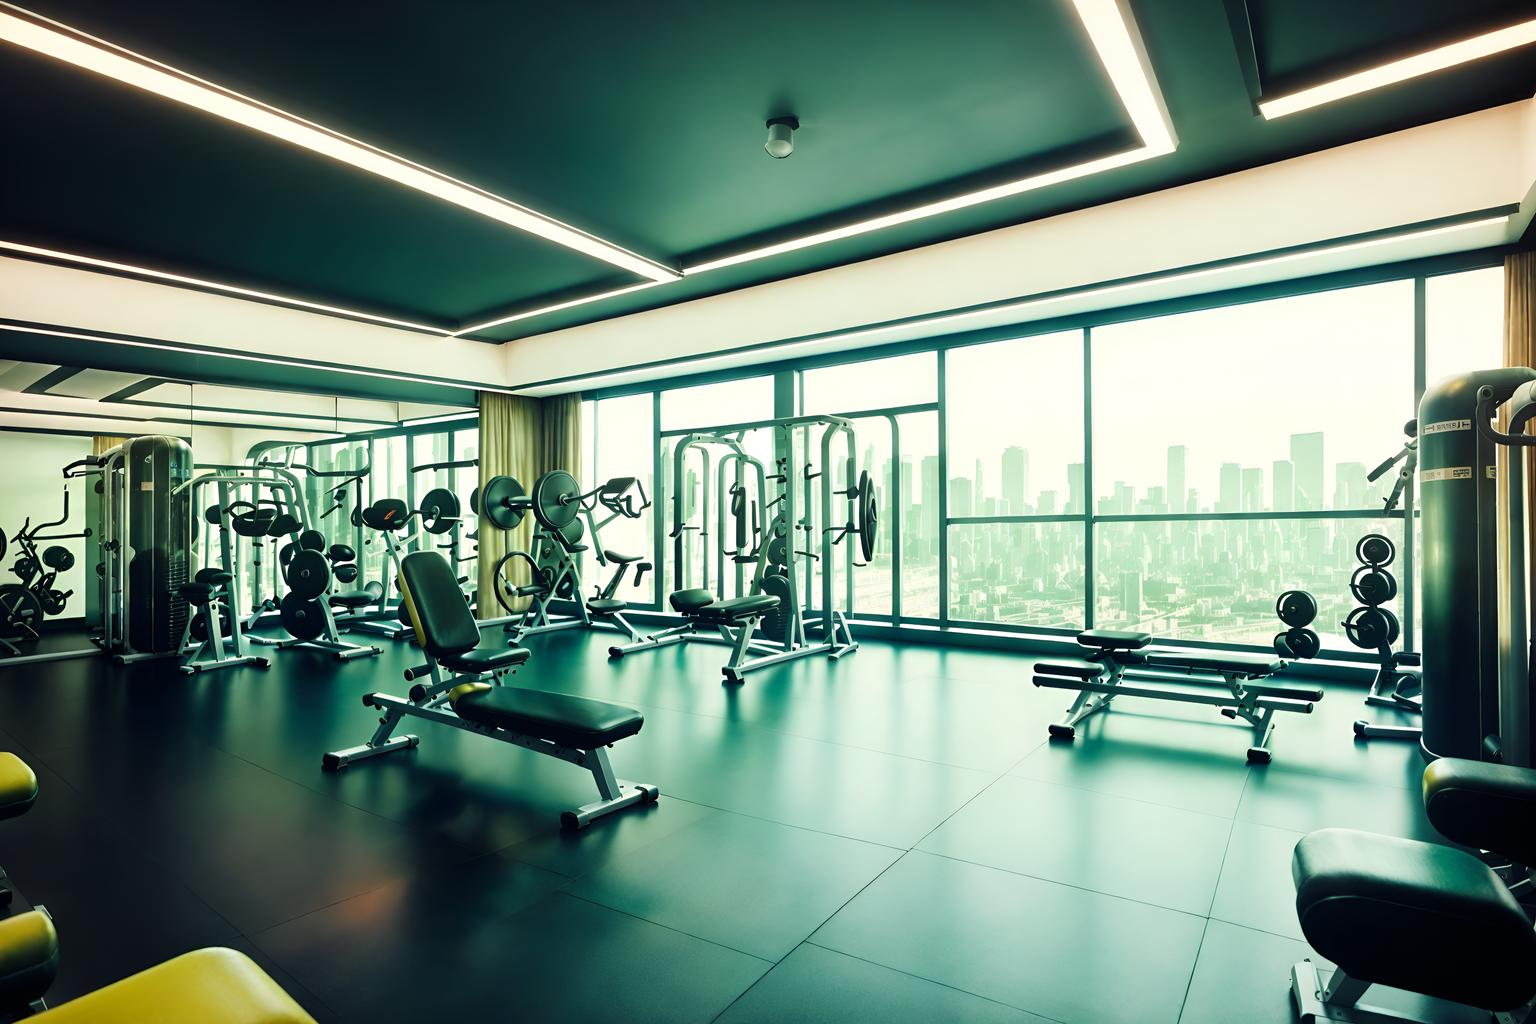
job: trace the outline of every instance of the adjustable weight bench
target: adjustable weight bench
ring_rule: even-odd
[[[717,599],[715,593],[702,587],[676,591],[668,597],[672,608],[686,619],[683,623],[624,646],[609,647],[609,657],[617,658],[633,651],[659,647],[694,639],[717,642],[700,628],[717,630],[721,639],[734,650],[722,672],[728,682],[743,683],[747,671],[770,663],[779,647],[753,638],[764,617],[778,607],[780,598],[771,594],[757,593],[726,599]],[[764,652],[757,658],[749,657],[755,649]]]
[[[1323,695],[1320,688],[1270,685],[1262,681],[1284,669],[1286,662],[1275,658],[1230,653],[1148,649],[1154,640],[1148,633],[1108,630],[1088,630],[1078,634],[1078,643],[1089,650],[1088,665],[1037,663],[1032,682],[1038,687],[1074,690],[1079,693],[1062,719],[1049,727],[1051,738],[1069,741],[1075,737],[1076,726],[1091,715],[1106,710],[1118,695],[1215,706],[1224,717],[1245,722],[1252,730],[1253,744],[1246,753],[1249,763],[1268,763],[1271,759],[1270,741],[1274,732],[1273,715],[1278,711],[1309,714]],[[1226,692],[1209,693],[1189,687],[1224,687]],[[1181,687],[1149,685],[1174,682]]]
[[[580,829],[598,817],[635,804],[656,802],[660,792],[655,785],[623,782],[615,777],[607,755],[607,747],[640,731],[644,718],[638,710],[605,701],[501,685],[502,678],[529,659],[530,652],[521,648],[479,648],[480,631],[449,563],[435,550],[408,554],[401,562],[402,607],[431,661],[406,673],[407,680],[429,675],[430,681],[413,685],[407,698],[380,693],[364,694],[363,705],[385,713],[372,737],[362,745],[324,754],[323,768],[338,771],[352,762],[419,745],[419,736],[393,732],[405,716],[433,721],[565,760],[591,771],[602,799],[561,814],[564,829]]]

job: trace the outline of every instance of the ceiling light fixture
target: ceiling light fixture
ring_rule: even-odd
[[[456,330],[450,336],[457,337],[473,334],[494,327],[519,321],[570,308],[651,288],[660,283],[651,281],[577,298],[546,306],[520,312]]]
[[[6,2],[2,6],[21,15],[0,11],[0,39],[194,108],[378,176],[655,281],[676,280],[678,271],[497,195],[184,72]]]
[[[1056,303],[1099,298],[1154,285],[1164,285],[1313,258],[1329,256],[1394,243],[1404,242],[1509,223],[1508,214],[1336,244],[1287,252],[1191,270],[1166,273],[1110,285],[1077,289],[979,308],[812,337],[772,343],[741,351],[716,353],[666,365],[670,376],[707,371],[711,364],[747,365],[767,359],[778,360],[794,350],[852,341],[867,343],[882,336],[898,334],[918,327],[928,334],[934,328],[1004,314],[1018,313]],[[555,383],[524,385],[517,393],[543,396],[564,393],[570,389],[567,385],[588,388],[643,380],[650,367],[611,370],[558,381],[563,390],[547,390]],[[754,357],[747,363],[731,362],[747,355]]]
[[[317,311],[445,337],[452,333],[441,327],[401,320],[346,308],[326,305],[279,294],[260,291],[203,279],[159,271],[139,266],[103,260],[78,254],[43,248],[6,240],[0,240],[0,250],[7,250],[21,254],[98,268],[226,293],[233,295]]]
[[[1270,100],[1261,101],[1258,105],[1261,115],[1270,120],[1487,57],[1536,42],[1536,18],[1404,58]]]
[[[775,159],[785,159],[794,152],[794,134],[800,127],[798,119],[791,115],[771,118],[766,122],[767,136],[764,147],[767,154]]]

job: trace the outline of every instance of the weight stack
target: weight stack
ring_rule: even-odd
[[[1536,378],[1536,371],[1524,367],[1473,372],[1449,378],[1426,390],[1419,407],[1419,482],[1422,535],[1422,750],[1427,759],[1446,756],[1481,760],[1483,739],[1499,731],[1499,578],[1502,572],[1497,550],[1498,518],[1494,470],[1496,445],[1477,431],[1473,420],[1479,388],[1491,386],[1496,403],[1506,400],[1520,385]]]
[[[125,605],[128,645],[139,653],[170,653],[175,651],[187,619],[187,605],[178,588],[188,579],[191,534],[190,493],[171,494],[194,472],[191,446],[177,437],[158,435],[132,438],[124,445],[126,539]]]

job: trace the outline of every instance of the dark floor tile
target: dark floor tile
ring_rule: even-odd
[[[1222,921],[1297,939],[1302,938],[1295,907],[1295,890],[1291,873],[1292,852],[1302,833],[1237,820],[1228,846],[1210,916]]]
[[[897,850],[725,812],[716,812],[609,865],[573,884],[571,894],[769,960],[780,960],[898,857]]]
[[[1431,841],[1439,839],[1424,813],[1420,791],[1378,786],[1271,765],[1254,771],[1237,810],[1238,819],[1303,833],[1326,827],[1345,827]]]
[[[221,944],[245,954],[280,985],[294,1000],[320,1024],[340,1024],[343,1018],[323,1002],[312,992],[301,984],[290,974],[279,966],[249,938],[242,936]]]
[[[656,803],[636,806],[600,819],[579,832],[545,830],[532,838],[500,850],[502,856],[573,878],[589,874],[611,864],[623,864],[644,847],[671,836],[706,817],[726,813],[664,793]]]
[[[718,1018],[720,1024],[780,1024],[791,1021],[808,1024],[1045,1024],[1045,1018],[808,943],[798,947]]]
[[[1026,779],[1006,777],[993,784],[920,843],[921,850],[1199,915],[1208,913],[1232,823],[1229,819]]]
[[[945,858],[910,852],[814,935],[813,943],[1070,1024],[1176,1021],[1206,921],[1194,916]]]

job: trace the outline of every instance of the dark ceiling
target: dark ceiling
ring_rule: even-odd
[[[439,0],[433,3],[190,3],[185,0],[31,0],[30,9],[523,203],[662,262],[685,265],[1133,147],[1137,140],[1067,0],[883,3],[878,0],[539,4]],[[635,278],[589,258],[196,111],[0,43],[0,128],[8,142],[0,170],[0,237],[454,327],[635,282]],[[771,280],[1181,184],[1531,96],[1536,90],[1536,57],[1529,48],[1268,123],[1255,114],[1254,101],[1534,15],[1532,0],[1133,0],[1132,6],[1181,143],[1176,154],[962,211],[750,263],[492,330],[483,336],[502,340]],[[788,112],[802,120],[795,156],[776,162],[761,151],[764,119]]]

